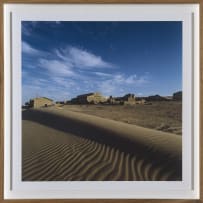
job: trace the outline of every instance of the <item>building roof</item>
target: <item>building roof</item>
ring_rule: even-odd
[[[52,99],[45,97],[37,97],[32,100],[39,99],[46,99],[50,101],[54,101]]]

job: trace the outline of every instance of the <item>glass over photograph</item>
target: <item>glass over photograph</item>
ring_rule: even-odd
[[[182,181],[182,21],[21,21],[22,41],[22,181]]]

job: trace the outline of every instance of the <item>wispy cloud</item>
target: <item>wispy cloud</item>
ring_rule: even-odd
[[[24,40],[22,43],[22,52],[25,54],[34,55],[38,55],[42,53],[43,52],[34,48],[26,42]]]
[[[108,79],[101,81],[98,86],[100,91],[101,92],[106,95],[117,95],[124,94],[122,93],[131,90],[136,88],[134,87],[138,87],[146,84],[149,83],[149,73],[148,75],[144,74],[143,76],[139,76],[139,77],[135,74],[128,76],[124,75],[126,74],[117,73],[113,75],[112,76],[112,77]]]
[[[51,75],[55,77],[56,76],[64,76],[62,77],[69,76],[75,76],[76,74],[71,70],[71,66],[70,65],[65,63],[58,60],[54,60],[40,59],[39,62],[39,66],[42,68],[46,69]]]
[[[52,81],[58,85],[59,85],[65,88],[72,88],[77,85],[76,84],[72,79],[63,78],[55,76],[55,77],[52,78]]]
[[[24,63],[27,67],[34,64],[30,64],[30,58],[35,57],[34,63],[37,64],[38,67],[43,68],[51,75],[52,73],[52,77],[59,76],[63,77],[70,76],[76,76],[80,77],[80,75],[76,73],[80,70],[91,70],[94,75],[105,77],[110,76],[110,74],[105,73],[96,71],[94,72],[93,70],[99,68],[112,68],[114,65],[103,60],[101,56],[96,55],[89,52],[72,46],[68,46],[64,49],[60,49],[52,50],[49,52],[45,52],[41,50],[37,49],[33,47],[29,44],[23,40],[22,45],[22,51],[24,55],[25,53],[26,58],[24,58]],[[29,63],[28,63],[25,61],[29,61]]]
[[[126,84],[138,85],[142,85],[148,83],[149,81],[149,74],[146,74],[145,72],[145,74],[139,77],[136,76],[138,75],[134,75],[136,74],[130,76],[125,79]]]
[[[79,94],[91,91],[98,91],[107,96],[113,95],[114,96],[122,95],[128,92],[134,93],[135,88],[148,83],[149,81],[149,72],[142,75],[132,74],[128,75],[123,71],[112,64],[103,60],[102,57],[85,50],[70,46],[68,46],[64,49],[60,48],[46,52],[34,48],[29,44],[23,41],[22,48],[23,54],[25,54],[24,67],[26,68],[23,72],[23,94],[28,95],[24,98],[30,98],[37,95],[40,96],[46,96],[56,100],[61,99],[69,99]],[[34,67],[29,68],[29,64]]]
[[[55,51],[57,56],[61,59],[70,63],[72,63],[73,67],[80,68],[112,68],[113,66],[114,65],[110,63],[103,60],[101,56],[96,55],[86,50],[85,50],[70,46],[66,47],[68,48],[62,49],[58,49]]]
[[[112,74],[100,72],[93,72],[93,74],[97,75],[95,76],[106,77],[104,78],[108,77],[106,78],[112,77]]]
[[[69,53],[71,57],[72,58],[75,65],[80,67],[101,68],[111,68],[112,66],[113,65],[105,61],[100,57],[102,56],[97,56],[92,53],[91,53],[87,51],[83,50],[73,47],[72,46],[69,50]]]

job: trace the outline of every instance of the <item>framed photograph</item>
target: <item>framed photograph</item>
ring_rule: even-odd
[[[83,1],[76,3],[65,1],[59,3],[54,1],[49,3],[33,1],[29,4],[25,1],[18,3],[6,1],[0,5],[3,11],[2,18],[3,41],[1,56],[4,62],[1,72],[1,108],[2,112],[1,121],[2,129],[1,133],[2,163],[1,176],[2,200],[27,199],[50,199],[92,199],[96,202],[100,199],[162,199],[189,199],[200,199],[200,109],[200,6],[200,2],[179,4],[172,3],[168,4],[150,4],[146,1],[119,4],[115,2],[91,2],[87,4]]]

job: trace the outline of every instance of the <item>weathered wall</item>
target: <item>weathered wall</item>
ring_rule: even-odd
[[[54,103],[50,100],[43,98],[38,98],[34,99],[34,106],[32,107],[37,108],[44,107],[45,105],[49,106],[53,104]]]

